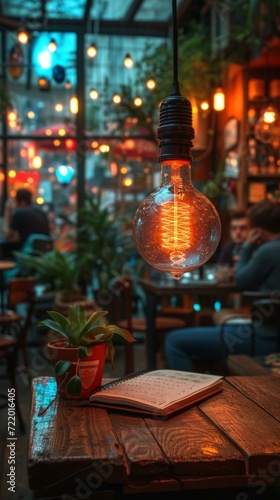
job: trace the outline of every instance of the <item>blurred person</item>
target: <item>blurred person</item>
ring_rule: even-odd
[[[262,292],[273,295],[279,294],[280,274],[280,204],[265,200],[250,208],[247,213],[252,228],[249,232],[245,241],[242,246],[236,267],[234,277],[239,290],[249,290],[256,287]],[[194,371],[193,356],[197,356],[208,359],[219,360],[223,359],[224,355],[229,353],[238,354],[250,354],[252,335],[252,327],[249,321],[241,318],[241,323],[197,328],[186,328],[169,332],[165,340],[165,350],[168,368],[180,370]],[[268,329],[262,326],[261,321],[255,332],[255,355],[265,355],[278,351],[278,329],[273,327]]]
[[[250,222],[245,212],[236,212],[231,215],[230,220],[230,241],[229,241],[223,245],[219,254],[217,261],[218,264],[227,264],[231,267],[234,267],[238,259],[241,248],[246,239],[250,229]]]
[[[30,190],[22,188],[18,190],[14,199],[6,204],[5,209],[5,216],[4,235],[7,240],[13,242],[18,242],[20,250],[28,238],[32,234],[41,234],[47,236],[51,235],[50,234],[49,224],[47,216],[38,205],[32,204],[32,194]]]

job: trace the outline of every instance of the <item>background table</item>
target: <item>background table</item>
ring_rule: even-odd
[[[77,407],[71,402],[58,398],[53,403],[56,393],[55,379],[51,377],[41,377],[33,380],[33,388],[29,443],[28,468],[30,489],[38,490],[38,498],[53,498],[66,493],[74,495],[83,484],[86,491],[108,489],[112,492],[117,490],[125,493],[170,492],[191,489],[246,487],[250,478],[256,481],[263,477],[266,485],[275,486],[280,481],[280,407],[279,403],[280,385],[280,376],[274,375],[252,377],[229,377],[223,381],[222,392],[166,420],[139,416],[90,407]]]
[[[148,280],[140,278],[138,283],[144,291],[146,296],[146,302],[145,311],[147,318],[147,357],[148,369],[156,369],[156,363],[155,328],[155,321],[159,300],[166,296],[185,295],[199,295],[224,295],[236,292],[238,292],[235,282],[219,283],[214,283],[210,281],[204,280],[191,281],[188,283],[170,279],[152,280]]]

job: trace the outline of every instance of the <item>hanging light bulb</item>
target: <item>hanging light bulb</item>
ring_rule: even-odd
[[[56,41],[52,38],[49,43],[48,46],[48,48],[49,52],[53,53],[57,50],[57,46]]]
[[[87,49],[87,56],[92,59],[96,57],[97,53],[97,49],[95,45],[92,43]]]
[[[116,93],[116,94],[113,95],[112,99],[115,104],[120,104],[122,101],[122,99],[120,95]]]
[[[20,43],[24,45],[28,43],[29,39],[29,36],[25,28],[23,27],[21,27],[18,29],[17,38],[19,42]]]
[[[220,87],[218,87],[215,92],[214,97],[214,101],[213,106],[216,111],[220,111],[224,110],[225,106],[225,96],[222,88]]]
[[[142,101],[143,102],[141,97],[138,96],[134,98],[134,104],[136,107],[140,107],[142,105]]]
[[[265,144],[271,144],[280,137],[280,117],[278,112],[275,106],[269,105],[263,112],[257,122],[254,131],[256,139]]]
[[[94,100],[98,99],[99,95],[97,91],[96,90],[92,88],[89,93],[89,97],[93,100]]]
[[[154,90],[156,86],[156,82],[153,78],[149,78],[146,82],[146,87],[150,90]]]
[[[129,69],[133,67],[133,61],[129,53],[127,53],[124,59],[124,63],[123,63],[125,67]]]
[[[161,102],[158,135],[161,152],[159,159],[161,163],[161,186],[144,201],[137,210],[133,222],[133,236],[136,247],[141,256],[152,266],[159,270],[169,272],[174,278],[179,279],[185,273],[201,266],[210,259],[217,247],[220,239],[221,227],[219,216],[214,206],[207,197],[195,189],[191,181],[191,169],[190,164],[192,160],[190,153],[194,136],[194,131],[192,127],[192,110],[190,101],[181,96],[178,81],[177,42],[177,32],[174,31],[173,41],[174,45],[174,77],[171,95]],[[176,0],[173,0],[173,25],[177,27],[176,16]]]

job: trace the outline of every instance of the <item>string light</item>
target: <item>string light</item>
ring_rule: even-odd
[[[24,45],[28,43],[29,39],[29,36],[25,28],[24,27],[20,27],[18,31],[17,36],[18,42]]]
[[[136,96],[134,100],[134,104],[136,107],[140,107],[141,106],[143,102],[141,97],[137,96],[137,98]]]
[[[120,104],[122,101],[122,99],[120,95],[118,94],[114,94],[112,98],[113,102],[116,104]]]
[[[126,68],[131,69],[133,66],[133,61],[129,53],[127,53],[124,59],[124,65]]]
[[[48,46],[48,48],[49,52],[53,53],[57,50],[57,46],[56,41],[52,38],[49,43]]]
[[[146,87],[150,90],[154,90],[156,86],[156,82],[153,78],[149,78],[146,82]]]
[[[89,97],[93,100],[94,100],[98,99],[99,95],[97,91],[98,90],[96,90],[92,88],[89,93]]]
[[[96,57],[97,53],[97,49],[95,45],[93,44],[91,44],[87,49],[87,56],[92,59]]]

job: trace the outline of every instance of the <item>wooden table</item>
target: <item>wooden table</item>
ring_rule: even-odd
[[[105,498],[115,498],[115,492],[129,493],[174,492],[191,489],[247,487],[252,483],[274,486],[280,483],[280,375],[267,375],[252,377],[229,377],[224,380],[222,392],[166,420],[125,414],[91,407],[76,407],[73,403],[59,398],[54,401],[56,390],[55,378],[49,377],[33,378],[33,387],[28,458],[29,485],[31,489],[37,491],[37,498],[67,498],[91,498],[90,493],[104,490],[112,492]],[[89,496],[77,496],[82,491]]]
[[[214,283],[210,281],[204,280],[191,281],[187,283],[180,281],[165,278],[156,281],[152,280],[148,280],[140,278],[138,283],[144,291],[146,296],[146,306],[145,310],[147,318],[147,359],[148,369],[152,370],[156,368],[155,328],[155,322],[157,307],[159,300],[166,296],[185,295],[221,295],[238,292],[235,282],[218,283]]]

